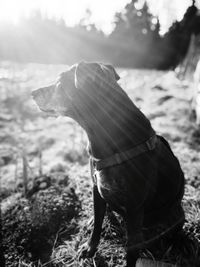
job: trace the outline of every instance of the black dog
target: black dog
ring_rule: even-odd
[[[177,159],[172,152],[168,143],[164,138],[156,135],[149,121],[130,99],[117,83],[119,77],[112,66],[95,63],[89,63],[81,62],[62,74],[56,83],[48,87],[39,89],[32,93],[34,98],[41,110],[51,113],[56,113],[73,118],[84,128],[88,135],[89,141],[89,149],[93,183],[94,217],[94,229],[90,239],[82,248],[82,256],[92,257],[96,251],[100,238],[102,224],[107,204],[115,211],[121,214],[126,221],[128,237],[127,246],[127,265],[133,267],[138,257],[139,249],[149,246],[158,236],[154,236],[149,239],[145,237],[144,230],[161,224],[163,228],[158,237],[171,231],[182,227],[184,220],[184,214],[181,204],[184,191],[184,176]]]

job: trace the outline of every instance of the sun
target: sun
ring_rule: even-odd
[[[8,0],[6,1],[0,0],[0,19],[1,23],[3,21],[10,22],[14,22],[18,21],[19,17],[20,14],[21,16],[21,0],[19,1],[14,1]],[[22,1],[25,2],[25,1],[26,0]]]
[[[36,11],[40,11],[42,15],[51,18],[63,18],[68,25],[73,25],[79,22],[81,18],[85,15],[86,9],[90,7],[92,2],[91,0],[33,0],[0,0],[0,22],[4,21],[11,22],[15,22],[13,23],[19,22],[22,17],[28,17]]]
[[[19,22],[22,17],[29,17],[34,11],[38,11],[39,10],[43,15],[56,18],[62,17],[64,18],[68,16],[73,21],[77,16],[77,12],[80,17],[79,7],[75,7],[79,10],[75,13],[75,9],[74,1],[54,0],[4,0],[0,0],[0,22],[4,21],[16,23]]]
[[[19,21],[22,16],[26,16],[30,14],[37,6],[36,4],[38,1],[20,0],[0,0],[0,22],[4,21],[7,22],[11,22],[15,23]]]

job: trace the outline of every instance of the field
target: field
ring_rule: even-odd
[[[122,219],[108,210],[105,221],[99,250],[94,259],[86,260],[78,259],[77,254],[78,249],[87,239],[92,229],[92,206],[91,183],[88,165],[88,155],[86,150],[87,138],[83,130],[71,119],[63,117],[49,117],[39,111],[31,97],[31,91],[54,81],[60,72],[66,70],[66,65],[21,64],[6,62],[0,62],[0,187],[2,232],[5,261],[7,266],[125,266],[125,248],[126,236]],[[141,256],[179,264],[183,266],[200,266],[200,194],[199,190],[200,182],[200,130],[196,128],[191,110],[192,86],[190,82],[178,80],[174,72],[170,71],[139,70],[117,69],[121,78],[119,82],[134,102],[145,114],[150,120],[155,130],[168,140],[174,152],[179,159],[186,178],[185,196],[183,202],[187,220],[184,227],[184,231],[177,244],[164,243],[157,250],[151,251],[147,250],[142,252]]]

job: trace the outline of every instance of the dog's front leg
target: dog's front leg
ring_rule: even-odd
[[[106,207],[106,203],[99,194],[98,189],[96,185],[94,185],[93,188],[93,196],[94,214],[94,225],[93,232],[92,234],[89,242],[90,246],[95,247],[97,247],[99,243],[100,239],[101,232],[102,228],[102,225],[105,213]]]
[[[137,211],[132,210],[130,205],[130,207],[127,210],[126,220],[127,230],[128,239],[127,246],[127,267],[131,267],[135,266],[137,260],[139,256],[139,252],[142,247],[143,247],[144,241],[142,230],[143,220],[143,214],[144,214],[143,210]]]
[[[87,257],[93,257],[97,249],[97,247],[99,243],[102,227],[102,225],[105,213],[106,207],[106,203],[101,197],[98,191],[98,189],[96,185],[93,185],[93,195],[94,215],[94,226],[92,234],[89,241],[82,246],[80,250],[80,257],[86,258]]]

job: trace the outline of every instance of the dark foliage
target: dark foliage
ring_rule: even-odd
[[[165,42],[168,47],[169,47],[168,52],[168,62],[165,63],[169,65],[169,66],[176,67],[183,59],[187,52],[190,40],[192,34],[196,34],[196,35],[200,33],[200,17],[198,14],[198,10],[193,0],[193,5],[191,6],[187,9],[183,18],[180,22],[177,22],[177,21],[173,23],[165,37]]]
[[[62,238],[69,239],[72,232],[74,233],[74,231],[76,224],[74,219],[78,216],[80,205],[77,197],[73,189],[73,188],[52,185],[46,189],[41,189],[36,192],[28,199],[22,198],[18,199],[17,203],[13,203],[6,211],[2,218],[3,226],[2,225],[4,253],[7,266],[17,266],[21,259],[27,262],[40,260],[42,262],[48,261],[52,252],[54,246],[59,244],[61,242]],[[58,235],[61,231],[66,234]]]

